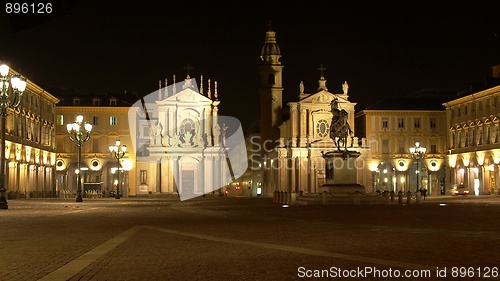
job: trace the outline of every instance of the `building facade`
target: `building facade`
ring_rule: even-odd
[[[54,104],[58,103],[58,99],[28,79],[26,89],[22,98],[20,106],[16,109],[9,109],[6,118],[6,145],[5,149],[6,161],[6,185],[8,198],[42,198],[53,197],[57,195],[55,180],[56,139],[55,120],[56,110]],[[11,74],[20,74],[13,70],[10,70]]]
[[[231,172],[227,161],[228,153],[226,141],[226,130],[230,126],[236,126],[236,124],[228,124],[228,118],[218,119],[219,103],[216,81],[212,84],[210,79],[203,90],[203,78],[200,79],[201,83],[198,89],[195,79],[188,77],[182,82],[162,87],[160,81],[160,89],[144,98],[141,103],[134,104],[129,115],[130,121],[132,135],[136,136],[134,147],[137,151],[137,170],[140,180],[137,191],[137,195],[151,194],[178,195],[182,200],[188,199],[208,193],[223,192],[231,181]],[[245,160],[247,157],[239,157]]]
[[[446,107],[446,118],[448,146],[447,157],[450,171],[449,175],[452,192],[460,187],[465,189],[470,194],[498,194],[500,176],[499,172],[500,156],[500,86],[494,86],[450,101],[442,104]],[[495,66],[493,70],[493,77],[500,78],[500,66]]]
[[[252,190],[258,190],[265,196],[272,196],[274,191],[285,191],[295,193],[317,193],[320,186],[326,183],[326,173],[325,160],[321,154],[338,149],[330,136],[330,127],[332,120],[331,104],[334,99],[338,100],[340,108],[346,110],[348,114],[347,121],[351,129],[354,130],[354,111],[355,103],[349,101],[347,81],[341,86],[343,93],[329,93],[323,73],[326,68],[320,67],[321,74],[318,88],[313,93],[306,93],[304,83],[300,83],[296,101],[287,103],[290,114],[288,119],[283,117],[285,110],[283,106],[283,89],[282,85],[283,75],[283,66],[281,62],[281,51],[277,44],[276,33],[271,29],[266,32],[265,42],[261,52],[261,65],[259,69],[260,79],[260,118],[259,143],[260,152],[252,156],[252,163],[260,156],[259,165],[250,165],[258,175],[246,174],[247,178],[239,180]],[[347,148],[352,151],[362,152],[363,141],[351,135],[347,140]],[[358,182],[363,179],[362,168],[358,176]],[[358,162],[363,162],[363,157],[359,157]]]
[[[445,111],[439,100],[420,98],[395,98],[384,100],[363,110],[356,113],[356,131],[358,135],[366,138],[370,149],[366,151],[367,170],[368,180],[367,190],[373,192],[379,191],[410,192],[415,193],[416,190],[425,189],[428,195],[436,195],[445,193],[446,142],[445,117]],[[420,159],[416,159],[409,149],[415,147],[417,142],[427,150]]]
[[[116,140],[120,140],[121,144],[131,148],[132,144],[128,121],[128,114],[131,102],[137,100],[135,96],[125,92],[113,94],[100,93],[90,97],[82,97],[70,94],[66,94],[60,97],[61,101],[56,108],[56,172],[56,191],[59,197],[76,197],[77,187],[77,176],[75,172],[78,168],[78,148],[77,143],[71,141],[67,133],[66,124],[75,122],[77,115],[82,115],[84,121],[93,125],[89,141],[82,143],[80,164],[82,176],[83,196],[109,196],[117,189],[118,181],[118,173],[120,173],[120,193],[124,196],[136,196],[137,179],[135,168],[136,157],[133,149],[128,149],[125,155],[121,160],[118,168],[118,162],[109,151],[109,146],[115,144]]]

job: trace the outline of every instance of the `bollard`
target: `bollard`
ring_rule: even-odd
[[[416,193],[416,204],[421,204],[421,193],[422,192],[418,191]]]
[[[390,198],[389,193],[388,191],[384,191],[382,194],[382,198],[383,197],[385,202],[387,205],[390,204]]]
[[[407,200],[406,200],[408,205],[412,204],[411,203],[411,193],[409,190],[406,195],[407,196]]]
[[[288,199],[288,192],[286,191],[284,191],[283,196],[283,204],[289,204]]]
[[[282,191],[279,191],[278,195],[279,193],[278,199],[279,197],[278,203],[281,204],[283,203],[283,192]]]
[[[323,191],[322,196],[323,196],[322,200],[323,199],[322,201],[323,205],[326,205],[327,203],[326,191]]]
[[[395,201],[395,192],[392,190],[390,193],[390,199],[391,201]]]
[[[290,195],[290,204],[295,204],[296,200],[296,195],[298,195],[294,192],[293,191]]]
[[[403,192],[400,190],[398,193],[398,202],[401,206],[403,203]]]
[[[273,193],[273,203],[277,203],[277,192],[276,189]]]

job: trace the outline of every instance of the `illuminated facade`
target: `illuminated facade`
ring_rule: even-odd
[[[56,196],[55,173],[55,116],[56,112],[55,105],[58,99],[28,79],[26,89],[19,107],[15,110],[9,109],[6,119],[6,145],[5,149],[6,161],[6,185],[8,198],[44,198]],[[11,69],[11,74],[19,74]]]
[[[354,131],[354,108],[356,103],[349,101],[347,81],[340,86],[342,93],[333,93],[328,90],[323,72],[327,68],[319,67],[321,73],[318,86],[314,92],[306,93],[304,83],[300,83],[296,101],[288,102],[289,116],[283,117],[284,111],[282,97],[282,72],[281,53],[277,43],[274,30],[267,30],[266,39],[261,53],[260,80],[260,133],[258,141],[252,142],[259,145],[259,153],[255,153],[249,166],[256,169],[256,159],[260,157],[257,172],[258,176],[246,174],[246,178],[241,180],[244,187],[250,185],[252,190],[261,189],[263,195],[271,197],[274,191],[284,191],[294,193],[317,193],[320,186],[326,183],[325,160],[322,156],[322,152],[329,152],[337,149],[330,136],[330,125],[332,120],[331,103],[333,99],[338,98],[340,108],[348,112],[347,122]],[[348,138],[347,146],[350,151],[363,151],[362,147],[363,141],[354,136]],[[362,182],[362,169],[358,175],[358,183]],[[356,160],[362,162],[363,156]]]
[[[450,178],[452,185],[452,191],[461,185],[471,194],[498,194],[500,176],[499,172],[500,156],[500,86],[494,86],[442,104],[446,107],[446,119],[448,139],[448,163],[450,170]],[[493,68],[493,78],[500,78],[500,65]]]
[[[137,169],[140,180],[138,184],[137,195],[151,194],[158,195],[180,195],[181,199],[196,197],[220,188],[229,183],[224,179],[228,177],[226,157],[226,150],[225,124],[220,123],[218,112],[220,103],[217,90],[217,82],[205,81],[201,77],[199,89],[193,78],[188,75],[183,82],[175,83],[175,76],[173,85],[160,85],[159,90],[145,98],[143,102],[131,108],[131,118],[137,120],[135,125],[130,128],[136,137],[137,157]],[[207,83],[203,89],[203,82]]]
[[[128,112],[131,103],[138,99],[126,92],[110,95],[105,93],[85,98],[69,94],[64,95],[56,108],[56,150],[57,154],[56,165],[56,191],[60,197],[76,197],[77,176],[75,172],[77,168],[77,144],[70,140],[67,132],[66,125],[75,121],[78,115],[82,115],[84,122],[92,123],[92,129],[90,139],[82,145],[81,170],[83,180],[83,196],[91,196],[95,194],[106,197],[116,190],[117,180],[117,172],[120,171],[120,193],[124,196],[135,196],[137,186],[137,177],[135,167],[136,158],[133,149],[128,150],[121,162],[120,170],[117,169],[117,160],[110,154],[109,145],[114,145],[117,140],[128,147],[132,148],[128,120]]]
[[[369,148],[366,157],[366,168],[368,177],[364,180],[366,189],[373,192],[386,190],[397,192],[401,191],[405,192],[410,191],[414,193],[419,188],[427,189],[427,195],[441,195],[445,190],[446,141],[445,122],[445,111],[439,99],[413,98],[395,98],[384,100],[361,111],[356,113],[356,130],[358,135],[366,137]],[[416,141],[427,150],[422,159],[415,159],[410,151],[410,147],[415,147]]]

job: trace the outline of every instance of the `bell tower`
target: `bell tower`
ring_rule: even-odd
[[[282,81],[282,72],[283,66],[281,63],[281,54],[280,49],[276,42],[276,38],[275,33],[272,28],[269,22],[264,45],[261,51],[261,64],[259,68],[260,79],[259,82],[260,106],[260,128],[261,142],[266,144],[265,150],[274,148],[279,137],[279,130],[278,126],[282,123],[282,94],[283,90]]]

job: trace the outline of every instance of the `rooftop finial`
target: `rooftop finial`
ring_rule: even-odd
[[[214,96],[215,100],[218,100],[217,85],[217,81],[214,81]]]
[[[320,71],[320,79],[324,79],[323,71],[328,69],[324,67],[323,67],[322,63],[319,68],[316,69]]]
[[[158,100],[161,100],[162,96],[162,82],[160,78],[159,83],[158,98]]]
[[[176,94],[176,77],[174,73],[173,78],[173,83],[172,94]]]
[[[168,89],[167,85],[168,87],[168,81],[166,77],[165,80],[165,87],[164,94],[164,98],[167,98],[168,96]]]
[[[211,88],[210,83],[211,85],[211,79],[208,79],[208,90],[207,95],[210,100],[211,98]]]
[[[187,77],[185,78],[189,79],[190,77],[189,73],[191,72],[189,71],[193,69],[188,62],[187,65],[183,68],[186,69],[187,73]]]
[[[272,31],[272,22],[270,19],[267,24],[268,30],[268,31]]]
[[[203,96],[203,75],[200,75],[200,92]]]
[[[323,67],[322,63],[319,68],[316,69],[319,70],[321,76],[319,80],[319,84],[318,91],[324,90],[327,91],[326,82],[328,81],[324,78],[323,71],[328,69],[324,67]]]

